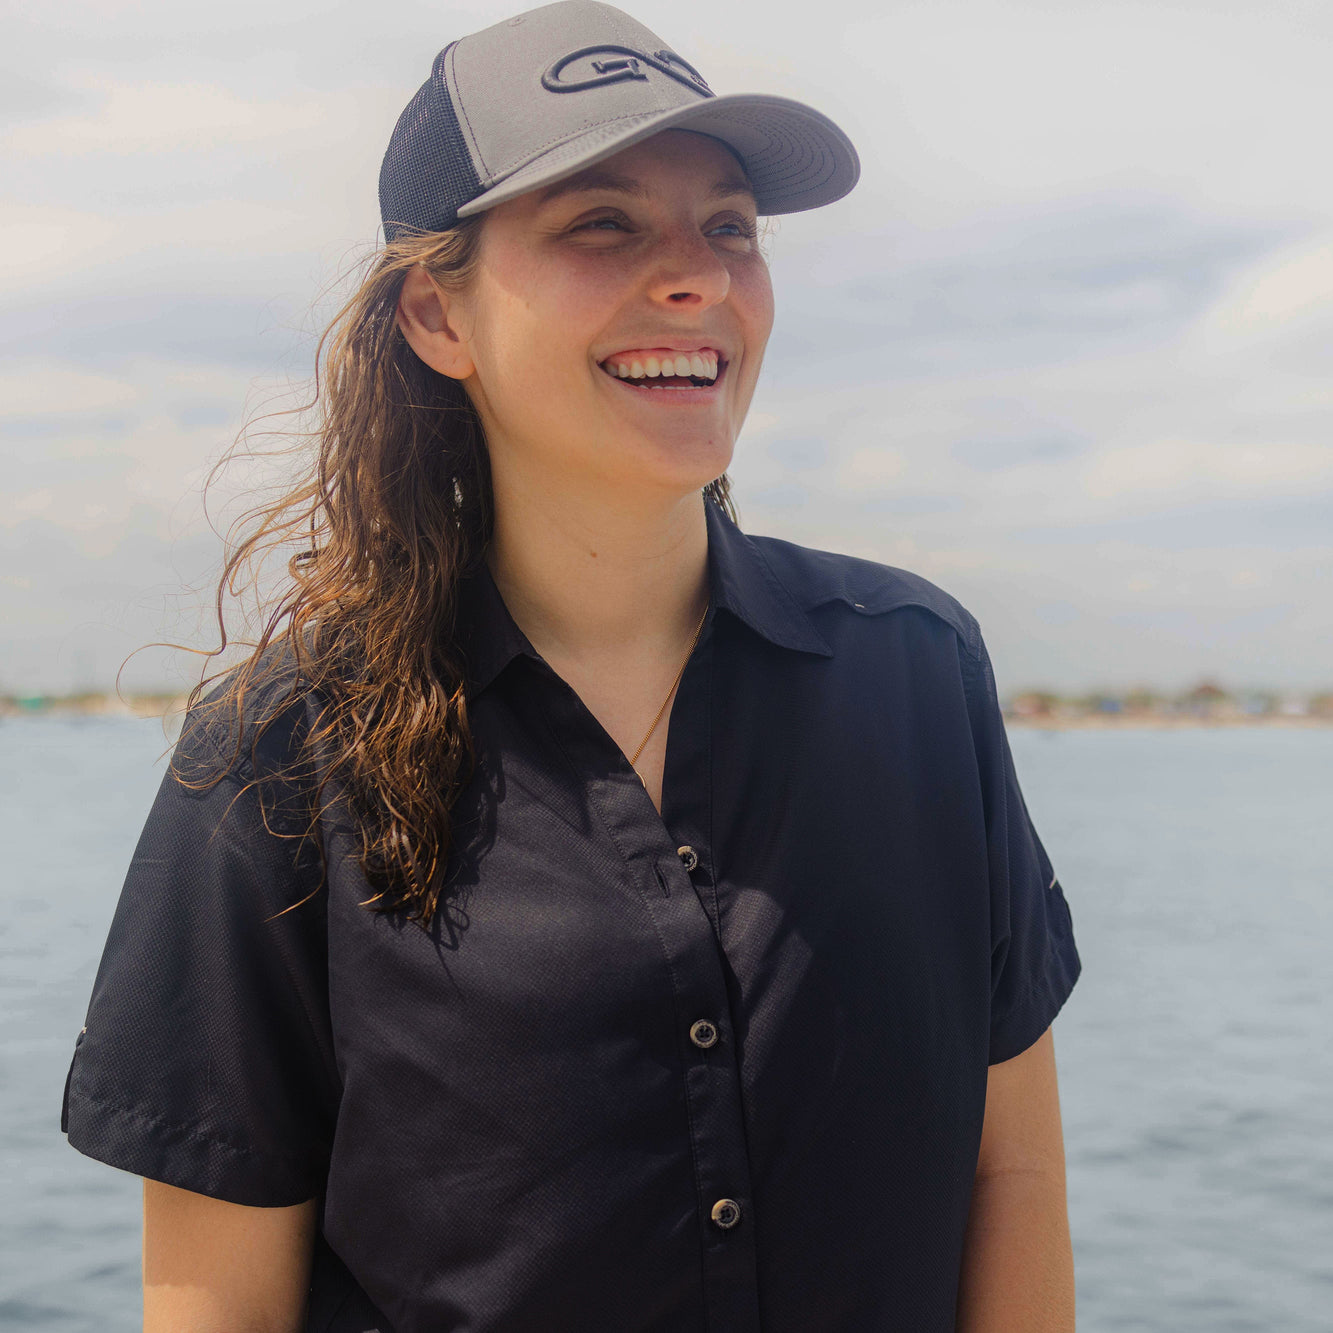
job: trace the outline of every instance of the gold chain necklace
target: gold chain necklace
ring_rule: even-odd
[[[661,720],[681,679],[700,636],[708,608],[706,604],[688,648],[664,700],[639,746],[629,760],[637,773],[636,762]],[[642,782],[647,785],[643,775],[639,774]]]

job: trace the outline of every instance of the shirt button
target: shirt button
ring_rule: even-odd
[[[692,847],[686,845],[678,848],[677,853],[681,860],[684,867],[687,872],[691,872],[697,867],[699,859],[697,854]]]
[[[715,1024],[708,1020],[697,1020],[690,1028],[689,1035],[692,1042],[700,1049],[709,1049],[718,1041],[719,1034]]]
[[[736,1201],[725,1198],[717,1201],[713,1206],[711,1212],[711,1218],[715,1225],[724,1230],[732,1228],[737,1225],[741,1217],[740,1205]]]

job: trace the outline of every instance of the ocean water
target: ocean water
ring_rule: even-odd
[[[1013,732],[1013,747],[1028,803],[1071,904],[1085,974],[1055,1025],[1081,1333],[1328,1333],[1333,1327],[1333,856],[1333,730],[1234,729],[1193,731]],[[60,1333],[120,1333],[139,1327],[139,1181],[70,1150],[57,1127],[63,1083],[125,867],[161,774],[166,740],[156,721],[23,719],[0,723],[0,1150],[0,1327]]]

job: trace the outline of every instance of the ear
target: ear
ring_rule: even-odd
[[[422,263],[410,269],[404,280],[399,299],[396,320],[410,346],[422,361],[436,371],[451,378],[464,380],[474,375],[475,369],[467,337],[471,325],[463,301],[438,286]]]

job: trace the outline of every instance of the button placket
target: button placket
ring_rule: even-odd
[[[672,711],[664,773],[663,808],[655,811],[637,778],[616,772],[588,786],[608,831],[634,877],[648,890],[640,901],[652,917],[669,965],[679,1035],[690,1037],[678,1050],[684,1087],[697,1223],[701,1230],[703,1294],[708,1326],[728,1329],[730,1333],[760,1333],[754,1227],[738,1224],[740,1203],[750,1199],[750,1174],[737,1052],[720,1039],[730,1003],[720,936],[709,841],[712,747],[708,663],[711,647],[706,625],[695,660],[686,667]],[[723,1209],[721,1225],[713,1220],[711,1209],[725,1198],[739,1210]],[[576,769],[593,769],[593,755],[583,761],[575,750]]]

